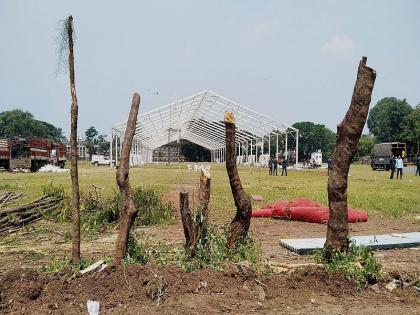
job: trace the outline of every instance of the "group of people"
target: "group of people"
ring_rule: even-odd
[[[282,172],[281,176],[287,176],[287,170],[288,162],[286,158],[284,157],[280,157],[276,158],[274,157],[270,157],[268,164],[269,172],[269,176],[277,176],[278,174],[278,165],[280,164],[282,168]]]
[[[404,166],[402,157],[399,155],[397,156],[392,156],[390,159],[390,168],[391,172],[390,179],[393,179],[394,177],[395,170],[397,170],[397,180],[398,178],[402,179],[403,173],[403,168]]]

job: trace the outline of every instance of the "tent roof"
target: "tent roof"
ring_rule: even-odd
[[[295,128],[286,126],[271,118],[234,102],[211,91],[204,91],[179,100],[164,106],[139,114],[136,128],[135,137],[144,147],[148,147],[154,149],[171,142],[181,139],[185,139],[211,150],[224,147],[225,145],[225,138],[224,115],[227,110],[233,112],[236,122],[237,129],[236,138],[237,143],[253,140],[272,134],[282,136],[287,132],[298,131]],[[124,133],[126,126],[126,120],[113,126],[114,130],[119,133]]]

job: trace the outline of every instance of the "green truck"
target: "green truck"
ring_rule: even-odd
[[[390,143],[383,143],[375,144],[372,150],[371,157],[371,166],[373,170],[390,170],[390,161],[392,156],[396,157],[401,156],[405,161],[406,155],[406,144],[399,142],[392,142]]]

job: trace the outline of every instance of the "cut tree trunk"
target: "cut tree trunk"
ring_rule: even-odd
[[[230,225],[230,234],[228,238],[227,244],[229,248],[233,248],[237,243],[237,242],[242,240],[247,236],[250,225],[252,208],[250,196],[246,194],[242,186],[236,165],[235,148],[235,142],[236,124],[232,112],[226,112],[224,118],[226,134],[226,167],[236,208],[236,214]]]
[[[132,146],[132,141],[135,133],[137,117],[140,103],[140,95],[134,92],[131,108],[128,119],[123,142],[120,164],[116,173],[116,179],[121,195],[120,221],[115,254],[115,264],[119,266],[126,253],[128,240],[130,231],[136,217],[138,210],[135,206],[133,195],[129,179],[129,163],[130,153]]]
[[[349,246],[348,235],[348,218],[347,195],[348,174],[351,161],[357,150],[358,143],[367,118],[372,93],[376,76],[376,72],[372,69],[366,66],[367,57],[363,57],[359,64],[357,78],[350,106],[343,120],[337,127],[337,136],[336,145],[332,157],[332,167],[330,171],[328,181],[329,219],[325,247],[326,258],[330,260],[330,255],[333,250],[340,251],[347,251]]]
[[[77,151],[77,135],[78,113],[78,103],[76,94],[75,79],[73,45],[73,19],[70,15],[67,20],[68,50],[68,59],[69,73],[70,89],[72,101],[71,108],[71,133],[70,137],[71,151],[71,170],[72,192],[72,262],[77,265],[80,261],[80,210],[79,212],[80,204],[80,196],[78,178]]]
[[[201,169],[200,183],[198,195],[198,201],[199,203],[197,211],[195,214],[195,220],[193,220],[193,215],[189,208],[188,192],[180,192],[180,208],[181,218],[183,226],[185,239],[185,249],[188,255],[194,257],[196,249],[198,244],[202,244],[204,247],[207,243],[207,227],[209,208],[211,185],[211,175],[207,170]]]

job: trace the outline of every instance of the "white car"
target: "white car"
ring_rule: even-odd
[[[95,165],[95,166],[104,165],[111,165],[111,159],[110,161],[109,157],[105,157],[104,155],[92,155],[91,163]]]

